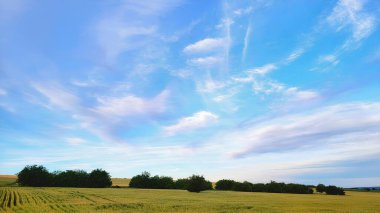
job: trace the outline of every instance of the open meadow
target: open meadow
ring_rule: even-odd
[[[380,212],[380,193],[348,191],[346,196],[332,196],[321,194],[302,195],[298,194],[285,194],[265,193],[243,192],[219,191],[206,191],[199,193],[190,193],[184,190],[168,190],[146,189],[118,188],[110,188],[98,189],[90,188],[28,187],[0,187],[0,197],[1,203],[0,210],[3,212],[91,212],[95,211],[110,212]]]

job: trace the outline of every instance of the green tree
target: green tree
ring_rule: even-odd
[[[51,186],[53,181],[53,175],[49,173],[47,169],[41,165],[27,165],[29,166],[25,166],[23,170],[22,170],[17,174],[18,178],[17,182],[22,186],[31,186],[38,187],[47,186]]]
[[[191,175],[193,176],[189,177],[189,181],[187,189],[190,192],[194,192],[198,193],[202,191],[210,189],[209,183],[205,179],[203,176],[195,175]]]
[[[112,185],[112,181],[110,176],[109,173],[104,170],[100,169],[95,169],[89,174],[88,181],[88,187],[97,188],[102,188],[109,187]]]
[[[323,184],[318,184],[316,188],[316,191],[320,193],[321,193],[325,192],[326,188],[327,187]]]

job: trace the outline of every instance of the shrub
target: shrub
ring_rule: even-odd
[[[53,178],[52,174],[50,174],[46,168],[41,165],[27,165],[29,166],[25,166],[23,170],[22,170],[17,174],[18,178],[17,182],[22,186],[31,186],[38,187],[47,186],[51,186],[53,182]]]
[[[189,176],[189,181],[187,189],[190,192],[195,192],[199,193],[201,191],[208,190],[208,189],[212,188],[211,182],[204,180],[206,179],[202,176],[194,175],[190,177]],[[211,187],[210,186],[211,184]]]
[[[233,180],[223,179],[218,181],[217,180],[215,187],[216,190],[232,190],[233,186],[235,183],[235,181]]]

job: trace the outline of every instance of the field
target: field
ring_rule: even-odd
[[[112,178],[112,184],[113,186],[128,187],[129,185],[130,179],[128,178]]]
[[[380,193],[362,192],[357,192],[349,191],[346,196],[332,196],[316,194],[310,195],[282,194],[242,192],[212,191],[207,191],[199,193],[192,193],[182,190],[155,190],[123,188],[90,189],[84,188],[41,188],[19,187],[0,187],[0,200],[1,202],[0,211],[9,212],[89,212],[97,211],[108,212],[380,212]]]
[[[8,186],[15,185],[15,184],[17,177],[18,176],[12,175],[0,175],[0,186]]]

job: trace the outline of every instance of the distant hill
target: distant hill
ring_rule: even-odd
[[[380,191],[380,186],[374,186],[370,187],[358,187],[346,188],[347,190],[351,190],[366,191]]]

